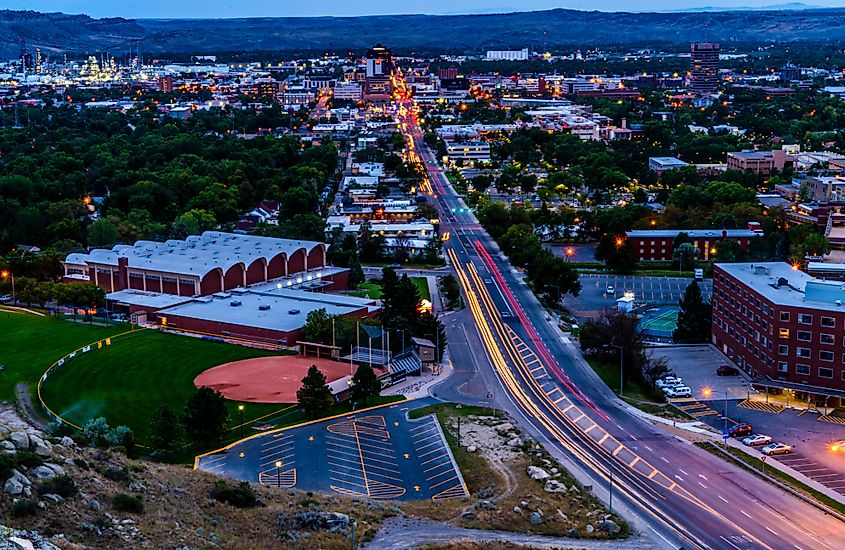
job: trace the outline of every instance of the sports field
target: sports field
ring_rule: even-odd
[[[178,412],[182,411],[189,395],[195,390],[193,381],[200,373],[219,364],[248,358],[278,355],[271,352],[154,331],[141,331],[130,340],[126,340],[81,356],[67,363],[48,378],[42,388],[42,395],[46,403],[58,414],[79,425],[83,425],[90,418],[104,416],[112,426],[124,424],[132,429],[141,443],[146,442],[148,418],[160,404],[168,404]],[[243,417],[245,422],[281,410],[284,406],[276,404],[244,403]],[[240,417],[236,401],[227,401],[230,411],[230,427],[238,424]],[[40,371],[44,370],[53,360],[74,348],[70,347],[40,363]]]
[[[21,382],[28,383],[32,392],[40,376],[49,365],[61,356],[93,341],[126,331],[128,326],[121,325],[104,328],[59,320],[53,317],[14,312],[5,308],[0,308],[0,376],[0,400],[15,401],[15,385]]]
[[[654,311],[648,312],[643,318],[641,322],[643,330],[649,334],[653,334],[657,336],[670,337],[677,326],[678,309],[675,307],[662,307]]]
[[[296,392],[301,386],[301,382],[311,365],[315,365],[326,377],[327,383],[355,373],[349,363],[296,355],[288,355],[276,357],[259,357],[226,363],[204,371],[194,381],[195,387],[205,386],[218,390],[228,399],[239,401],[257,403],[293,403],[297,401]]]

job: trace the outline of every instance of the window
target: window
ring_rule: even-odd
[[[785,328],[780,328],[779,331],[779,337],[782,338],[789,338],[790,334],[790,333],[789,329]]]
[[[835,328],[836,324],[835,319],[831,317],[827,317],[823,316],[822,318],[821,316],[821,326],[831,328]]]
[[[796,365],[796,373],[798,374],[807,375],[810,373],[810,369],[809,365],[797,364]]]
[[[813,316],[809,314],[799,314],[798,321],[801,324],[812,324],[813,320]]]
[[[811,356],[811,350],[808,348],[802,348],[800,347],[796,349],[796,355],[799,357],[806,358],[810,358]]]
[[[835,340],[834,335],[830,334],[825,334],[823,333],[819,335],[819,337],[820,343],[825,344],[829,344],[831,345],[835,343]]]
[[[832,379],[833,377],[833,369],[830,368],[820,367],[818,371],[819,375],[819,377],[823,378]]]
[[[831,351],[820,351],[819,354],[819,358],[821,361],[832,362],[834,361],[834,353]]]
[[[788,373],[788,364],[785,362],[778,362],[778,366],[777,369],[779,373]]]
[[[811,333],[808,331],[797,331],[796,338],[800,341],[810,342],[811,340]]]

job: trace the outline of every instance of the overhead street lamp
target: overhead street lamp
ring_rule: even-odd
[[[277,487],[279,488],[281,487],[281,483],[280,470],[282,463],[281,461],[276,461],[275,464],[277,476]]]
[[[13,273],[8,270],[3,270],[0,274],[3,280],[9,279],[11,280],[12,296],[12,303],[14,304],[16,303],[15,288],[15,281]]]
[[[243,417],[244,405],[239,403],[238,408],[239,414],[240,438],[243,439],[243,425],[244,425],[243,421]]]
[[[726,434],[728,429],[727,425],[728,417],[727,410],[728,392],[726,389],[724,392],[724,411],[723,415],[724,425],[723,434]],[[703,397],[708,398],[713,395],[713,391],[710,387],[705,387],[702,391]],[[727,439],[723,438],[725,443],[725,447],[727,447]]]
[[[623,398],[624,376],[624,345],[606,344],[606,347],[612,347],[617,348],[620,352],[620,379],[619,396]]]

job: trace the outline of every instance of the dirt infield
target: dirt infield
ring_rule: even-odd
[[[302,379],[311,365],[316,365],[330,383],[350,374],[350,364],[296,355],[285,356],[254,358],[227,363],[208,369],[194,379],[195,387],[206,386],[218,390],[228,399],[238,401],[262,403],[297,403],[296,392],[300,387]]]

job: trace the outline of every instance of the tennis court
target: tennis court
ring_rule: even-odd
[[[650,335],[665,338],[671,338],[673,332],[677,326],[678,307],[660,307],[648,310],[641,319],[641,324],[643,331]]]

